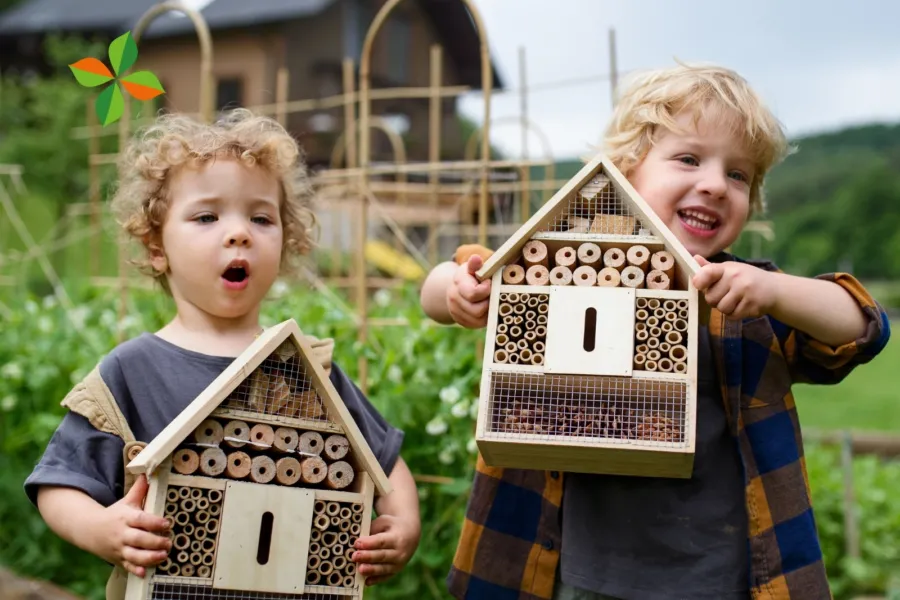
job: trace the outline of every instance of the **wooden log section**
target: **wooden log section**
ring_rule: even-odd
[[[323,459],[319,457],[307,457],[301,461],[301,478],[305,483],[314,484],[322,482],[328,474],[328,467]]]
[[[567,267],[573,270],[576,266],[577,258],[577,253],[575,248],[566,246],[568,247],[563,247],[558,250],[555,255],[555,264],[557,267],[562,266]]]
[[[214,477],[222,474],[226,468],[227,460],[224,451],[218,448],[207,448],[201,455],[199,468],[200,472],[207,476]]]
[[[324,451],[327,458],[333,461],[341,460],[348,454],[350,447],[349,442],[345,436],[336,434],[328,437],[325,441],[325,446]]]
[[[298,447],[299,435],[295,429],[287,427],[278,427],[274,433],[274,440],[273,444],[276,451],[284,453],[288,453],[292,452]]]
[[[651,257],[651,264],[652,270],[662,271],[671,281],[674,277],[675,262],[672,255],[668,251],[662,250],[654,253]]]
[[[218,447],[222,443],[224,435],[224,430],[222,425],[215,419],[206,419],[193,431],[193,437],[197,444],[204,446],[211,446]]]
[[[172,465],[174,470],[178,473],[184,475],[190,475],[196,472],[199,466],[200,458],[196,451],[189,449],[179,449],[174,453]]]
[[[577,261],[580,266],[591,266],[595,271],[602,266],[602,259],[603,253],[601,249],[597,244],[591,242],[581,243],[577,251]]]
[[[296,459],[292,457],[281,457],[275,464],[276,473],[275,478],[279,484],[287,486],[293,485],[299,481],[301,477],[301,473],[300,462]]]
[[[621,276],[618,270],[613,267],[605,267],[599,271],[597,275],[597,285],[603,287],[616,287],[620,286]]]
[[[610,248],[604,253],[603,260],[604,266],[619,270],[625,265],[626,259],[626,253],[620,249],[613,247],[615,248]]]
[[[251,457],[246,453],[242,451],[236,451],[228,454],[227,458],[226,473],[227,477],[234,479],[244,479],[250,474],[252,463]]]
[[[319,456],[322,452],[324,448],[324,440],[321,434],[315,431],[308,431],[301,434],[298,443],[298,450],[301,454]]]
[[[263,455],[259,455],[252,458],[250,478],[254,483],[268,483],[273,480],[276,474],[276,469],[274,460],[267,456]]]
[[[353,481],[356,474],[350,464],[345,461],[338,461],[328,465],[326,484],[330,489],[339,490],[347,488]]]
[[[539,286],[549,285],[549,270],[544,265],[532,265],[526,272],[526,285]]]
[[[644,288],[645,273],[638,267],[634,266],[629,266],[622,269],[621,276],[621,284],[626,287],[637,289]]]
[[[258,449],[263,449],[272,447],[274,443],[275,434],[273,429],[270,425],[258,423],[253,425],[250,431],[250,442],[252,446]]]
[[[502,277],[503,284],[514,285],[521,285],[525,280],[525,270],[521,265],[513,264],[504,266]]]
[[[246,422],[239,420],[231,420],[224,425],[224,444],[229,447],[234,448],[241,448],[250,440],[250,427]]]
[[[527,268],[536,265],[540,265],[549,269],[549,259],[547,247],[542,241],[536,240],[531,240],[524,245],[523,250],[523,259]]]
[[[550,285],[557,286],[571,285],[573,276],[571,268],[564,266],[556,266],[549,272],[550,281]]]
[[[671,281],[668,275],[661,271],[657,270],[651,270],[647,276],[647,288],[650,289],[667,290],[671,288]]]
[[[597,273],[593,266],[584,265],[575,269],[573,276],[573,282],[576,286],[587,287],[595,286],[597,282]]]
[[[629,266],[634,266],[640,268],[642,272],[647,272],[650,260],[650,252],[646,246],[640,245],[633,245],[626,251],[626,261]]]

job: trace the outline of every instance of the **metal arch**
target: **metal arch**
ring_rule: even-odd
[[[553,154],[549,139],[545,132],[535,123],[529,119],[523,119],[517,116],[509,116],[491,120],[491,127],[495,127],[502,124],[504,125],[509,123],[521,125],[524,123],[526,130],[535,134],[539,139],[541,143],[543,151],[547,159],[552,160]],[[481,138],[482,128],[476,128],[470,135],[466,142],[464,154],[464,159],[468,161],[474,159],[475,142]]]

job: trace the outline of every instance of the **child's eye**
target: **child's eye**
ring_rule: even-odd
[[[682,163],[694,166],[698,165],[699,161],[695,157],[691,156],[682,156],[677,159]]]
[[[257,224],[268,225],[274,222],[269,216],[262,215],[252,217],[251,221]]]
[[[731,171],[729,176],[738,181],[744,182],[748,182],[749,178],[741,171]]]
[[[195,221],[202,223],[211,223],[217,220],[216,216],[212,214],[203,214],[195,217]]]

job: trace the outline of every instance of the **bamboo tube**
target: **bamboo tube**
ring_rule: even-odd
[[[658,365],[659,371],[664,372],[671,372],[673,369],[673,362],[668,358],[663,357],[658,361]]]
[[[508,356],[505,350],[500,349],[495,351],[494,356],[494,363],[502,364],[507,362]]]
[[[209,521],[210,517],[208,510],[198,510],[195,515],[195,519],[198,524],[203,525]]]
[[[314,504],[314,513],[318,514],[320,513],[324,513],[326,509],[326,502],[323,500],[316,500]]]
[[[215,504],[211,504],[209,510],[210,514],[213,516],[217,516],[220,514],[221,510],[221,506],[220,502]]]
[[[661,271],[671,280],[674,275],[675,262],[673,256],[668,251],[662,250],[654,253],[651,257],[651,266],[653,270]]]
[[[531,322],[535,320],[537,316],[537,312],[534,310],[527,310],[524,316],[526,323]]]
[[[529,345],[527,341],[523,339],[519,339],[517,343],[517,348],[520,352],[520,359],[521,357],[521,351],[527,349]]]
[[[238,420],[232,420],[227,423],[224,428],[224,441],[226,445],[232,448],[240,448],[244,446],[247,441],[249,441],[250,427],[246,422]]]
[[[673,345],[670,349],[669,356],[673,361],[678,362],[682,362],[686,361],[687,355],[687,350],[685,346],[681,345]]]
[[[638,267],[642,272],[646,273],[648,265],[649,265],[650,253],[647,247],[642,245],[633,245],[626,251],[626,261],[628,265]]]
[[[342,460],[329,464],[328,467],[328,476],[324,483],[332,490],[342,490],[351,484],[356,474],[350,464]]]
[[[531,323],[530,325],[523,335],[523,339],[530,344],[533,344],[537,337],[534,331],[536,327],[536,323]]]
[[[644,365],[644,370],[651,371],[657,371],[657,363],[654,361],[647,360]]]
[[[309,546],[308,551],[310,555],[314,555],[320,557],[321,557],[321,553],[323,546],[318,543],[311,543]]]
[[[667,274],[658,270],[651,270],[647,275],[647,288],[652,289],[667,290],[671,288],[671,280]]]
[[[502,316],[506,316],[512,314],[513,310],[513,305],[506,303],[501,303],[498,309],[498,313]]]
[[[544,347],[544,342],[540,341],[536,341],[533,346],[533,351],[537,353],[541,353],[544,352],[545,346]]]
[[[314,526],[319,529],[324,531],[329,527],[330,523],[330,518],[326,515],[322,514],[318,515],[314,518]]]
[[[661,358],[661,354],[659,350],[653,349],[654,350],[650,350],[647,354],[647,358],[648,360],[657,361]]]
[[[345,566],[346,560],[343,556],[345,549],[343,545],[337,543],[331,546],[332,557],[332,561],[336,569],[341,569]],[[339,558],[341,563],[338,567]]]
[[[222,499],[222,492],[219,490],[209,490],[208,495],[209,500],[213,504],[219,503]]]
[[[217,532],[219,527],[219,520],[215,518],[212,518],[212,514],[211,517],[205,525],[208,533],[213,534]]]
[[[337,533],[330,531],[325,531],[322,536],[322,541],[324,545],[330,547],[337,543]],[[333,515],[328,515],[331,516],[337,517],[339,518],[337,514]]]
[[[516,342],[515,342],[511,340],[506,344],[504,348],[507,352],[510,355],[516,352],[517,348]]]
[[[535,328],[535,332],[539,339],[540,338],[544,338],[546,335],[546,326],[540,324]]]
[[[521,337],[523,333],[523,331],[521,327],[517,325],[511,327],[509,331],[510,333],[510,342],[517,339]]]
[[[572,269],[575,267],[577,259],[577,254],[574,248],[566,246],[558,250],[555,255],[555,264],[557,267],[562,266]]]
[[[602,266],[602,258],[603,254],[601,248],[596,244],[591,242],[582,243],[578,248],[577,255],[578,264],[582,266],[589,266],[593,267],[595,271]]]
[[[328,459],[335,461],[340,460],[346,456],[350,450],[349,441],[345,436],[336,434],[328,437],[325,442],[324,451]]]
[[[528,285],[537,286],[549,285],[549,270],[544,265],[532,265],[526,272],[526,281]]]
[[[518,285],[522,284],[525,278],[525,271],[522,266],[515,264],[505,265],[503,269],[502,280],[504,284],[513,285]]]
[[[663,309],[670,312],[675,311],[677,307],[676,300],[668,299],[663,301],[662,306]]]
[[[659,319],[658,319],[654,316],[649,316],[646,322],[649,328],[650,327],[657,327],[659,324]]]
[[[287,427],[278,427],[274,433],[274,440],[273,444],[276,451],[285,453],[292,452],[297,448],[299,436],[298,432],[295,429]]]
[[[340,585],[343,580],[343,574],[338,571],[334,571],[330,573],[327,579],[327,583],[329,586],[336,587]]]
[[[183,550],[189,548],[191,539],[184,533],[180,533],[176,534],[172,544],[175,549],[179,550]]]
[[[355,583],[355,577],[351,575],[346,575],[343,580],[342,585],[342,587],[350,588],[354,587]]]
[[[202,549],[202,545],[200,540],[193,539],[190,545],[190,549],[192,553],[195,553],[200,554]]]
[[[550,298],[546,295],[543,294],[539,296],[540,300],[540,304],[538,306],[538,315],[547,315],[549,308],[548,302]]]
[[[319,557],[323,559],[319,566],[317,570],[321,575],[327,575],[332,572],[333,568],[331,562],[326,559],[330,558],[330,552],[327,548],[323,548],[319,554]]]
[[[518,293],[509,293],[508,296],[508,300],[511,305],[515,305],[516,304],[520,301],[520,297]]]
[[[664,355],[668,353],[670,350],[671,345],[667,342],[661,342],[658,348],[660,352]]]
[[[305,483],[316,484],[324,480],[328,473],[327,466],[324,460],[317,456],[315,457],[308,457],[301,461],[301,478]]]
[[[528,297],[527,303],[528,308],[534,309],[540,304],[540,300],[536,294],[529,294]]]
[[[676,302],[676,306],[678,310],[684,310],[686,311],[689,307],[689,301],[685,299],[681,299]]]
[[[355,572],[356,565],[352,562],[355,551],[355,547],[356,538],[351,538],[348,549],[346,550],[345,555],[348,561],[348,565],[347,570]]]
[[[668,332],[665,337],[666,341],[671,345],[676,345],[682,343],[682,337],[681,333],[673,330]]]
[[[647,346],[651,349],[656,349],[658,348],[660,343],[658,338],[653,337],[648,337],[646,341]],[[649,336],[649,332],[648,331],[648,336]]]
[[[645,353],[649,351],[649,348],[647,344],[639,344],[635,349],[636,353],[640,353],[647,354]]]
[[[181,567],[181,575],[184,577],[193,577],[195,570],[194,566],[190,564],[183,564]]]
[[[350,534],[356,536],[354,535],[359,535],[361,530],[361,525],[358,523],[353,523],[349,531]]]
[[[175,525],[175,521],[174,516],[165,516],[165,520],[167,524],[168,536],[170,539],[174,539],[175,534],[173,529]]]
[[[534,354],[531,359],[531,364],[538,366],[542,365],[544,363],[544,359],[542,354]]]
[[[524,317],[520,315],[514,315],[513,325],[522,325],[524,321]]]
[[[522,363],[530,363],[533,357],[531,350],[527,348],[523,348],[520,352],[519,356]]]
[[[513,308],[513,313],[517,315],[523,315],[523,317],[527,310],[527,306],[523,303],[517,303]]]
[[[338,516],[340,512],[340,504],[335,501],[331,501],[326,504],[325,514],[329,516],[329,517]]]
[[[215,541],[211,539],[207,539],[203,541],[202,546],[205,553],[204,564],[211,566],[215,561],[215,557],[214,552],[217,545]]]
[[[658,322],[664,321],[667,313],[662,307],[656,307],[652,312],[653,316],[657,318]]]
[[[168,515],[174,515],[177,510],[177,504],[171,503],[167,503],[165,509],[165,514]]]
[[[178,493],[180,498],[190,498],[191,488],[185,486],[183,487],[179,487],[178,489]]]
[[[300,463],[296,458],[290,457],[281,457],[275,464],[275,478],[278,483],[282,485],[289,486],[293,485],[299,481],[301,477]]]
[[[275,435],[272,426],[265,424],[258,423],[253,425],[250,431],[250,443],[256,448],[268,448],[273,446]]]
[[[236,451],[228,454],[227,459],[226,474],[229,478],[236,479],[242,479],[248,476],[251,470],[251,459],[249,455],[242,451]]]
[[[179,565],[173,562],[170,566],[166,571],[167,575],[176,577],[181,575],[181,570]]]
[[[644,309],[638,309],[635,314],[635,318],[639,321],[645,321],[649,316],[648,312]],[[645,323],[637,323],[640,325],[646,326]]]
[[[355,549],[351,548],[346,557],[348,562],[346,566],[345,571],[348,575],[352,576],[356,574],[357,570],[356,564],[352,560],[352,555],[354,550]]]
[[[252,458],[250,478],[254,483],[268,483],[272,481],[276,474],[275,461],[271,458],[264,455],[259,455]]]
[[[507,362],[510,364],[518,364],[519,362],[519,356],[517,351],[515,351],[510,353],[509,352]]]
[[[316,570],[321,561],[317,554],[310,553],[308,557],[307,568],[309,570]]]
[[[556,266],[549,272],[550,285],[557,286],[564,286],[572,284],[572,272],[570,268],[565,266]]]
[[[177,501],[180,497],[178,489],[171,487],[167,489],[166,495],[167,501],[171,503]]]
[[[643,342],[648,340],[649,334],[647,330],[637,330],[635,334],[636,339]]]
[[[199,552],[192,552],[189,557],[190,564],[195,566],[200,566],[202,563],[202,554]]]
[[[604,253],[603,260],[604,266],[614,268],[618,270],[625,266],[626,256],[625,252],[618,248],[610,248]]]
[[[321,539],[322,535],[322,531],[318,529],[314,528],[313,528],[310,533],[310,541],[313,542],[319,542]]]
[[[662,332],[662,331],[660,327],[651,327],[650,329],[650,333],[651,337],[657,338],[661,336]]]
[[[354,503],[350,505],[354,516],[359,515],[361,521],[362,515],[365,509],[364,504],[360,503]]]
[[[646,361],[646,357],[643,353],[639,353],[634,356],[634,368],[639,369],[644,366]]]
[[[598,272],[597,281],[597,285],[603,287],[619,287],[621,280],[621,276],[618,270],[612,267],[605,267]]]
[[[197,577],[207,579],[211,577],[211,570],[210,566],[204,565],[197,568]]]
[[[674,362],[673,365],[674,365],[674,369],[673,369],[675,373],[683,374],[686,373],[687,367],[686,363],[684,362]]]
[[[660,329],[662,330],[663,334],[667,334],[669,332],[674,331],[674,327],[673,322],[669,321],[665,321],[660,324]]]
[[[506,334],[508,330],[508,325],[501,323],[497,325],[496,332],[499,335]]]
[[[648,301],[647,306],[648,310],[652,311],[658,308],[660,308],[661,304],[659,299],[657,298],[649,298]]]
[[[207,446],[213,446],[217,447],[222,443],[224,436],[224,430],[222,425],[217,421],[213,419],[207,419],[200,423],[200,425],[194,430],[193,435],[194,440],[200,445]]]
[[[678,319],[678,315],[677,313],[673,311],[674,312],[668,312],[664,315],[664,319],[667,321],[672,322],[676,321]]]
[[[576,269],[573,274],[573,282],[576,286],[589,287],[595,286],[597,283],[597,272],[592,266],[584,265]]]
[[[321,577],[317,570],[309,569],[307,572],[306,579],[307,583],[311,585],[316,585],[320,583]]]
[[[548,320],[548,318],[546,314],[539,314],[536,321],[538,325],[538,326],[545,325],[547,324]]]
[[[197,506],[198,510],[206,510],[208,509],[210,504],[209,499],[205,497],[202,497],[197,499]]]
[[[536,240],[531,240],[524,245],[522,253],[524,262],[527,268],[536,265],[540,265],[545,268],[549,268],[549,260],[547,247],[542,241]]]
[[[647,298],[643,297],[639,297],[641,298],[636,298],[636,300],[635,304],[637,309],[645,309],[647,306],[647,302],[648,304]]]
[[[629,266],[622,269],[621,274],[621,284],[626,287],[639,289],[644,287],[644,280],[645,276],[643,271],[639,268],[635,266]]]
[[[195,531],[195,526],[191,523],[187,523],[182,526],[182,532],[189,536],[189,537],[193,535]]]
[[[193,513],[196,509],[196,504],[195,500],[189,498],[181,501],[180,506],[181,510],[188,513]]]
[[[349,534],[346,532],[342,532],[337,535],[337,540],[341,545],[346,546],[349,541]],[[351,519],[353,515],[349,515],[345,518]],[[343,516],[343,509],[341,514]]]
[[[189,553],[186,551],[182,551],[177,554],[176,558],[176,562],[177,562],[183,565],[184,564],[189,562]]]
[[[298,451],[303,454],[319,456],[324,448],[324,440],[321,434],[315,431],[308,431],[301,434],[298,443]]]
[[[179,510],[175,515],[175,520],[178,525],[184,526],[188,524],[190,519],[189,513]]]
[[[676,319],[673,324],[676,331],[683,332],[687,330],[687,319]]]

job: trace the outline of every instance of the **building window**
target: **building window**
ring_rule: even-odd
[[[240,78],[224,78],[218,80],[216,92],[216,107],[218,111],[224,111],[234,109],[243,106],[243,80]]]

